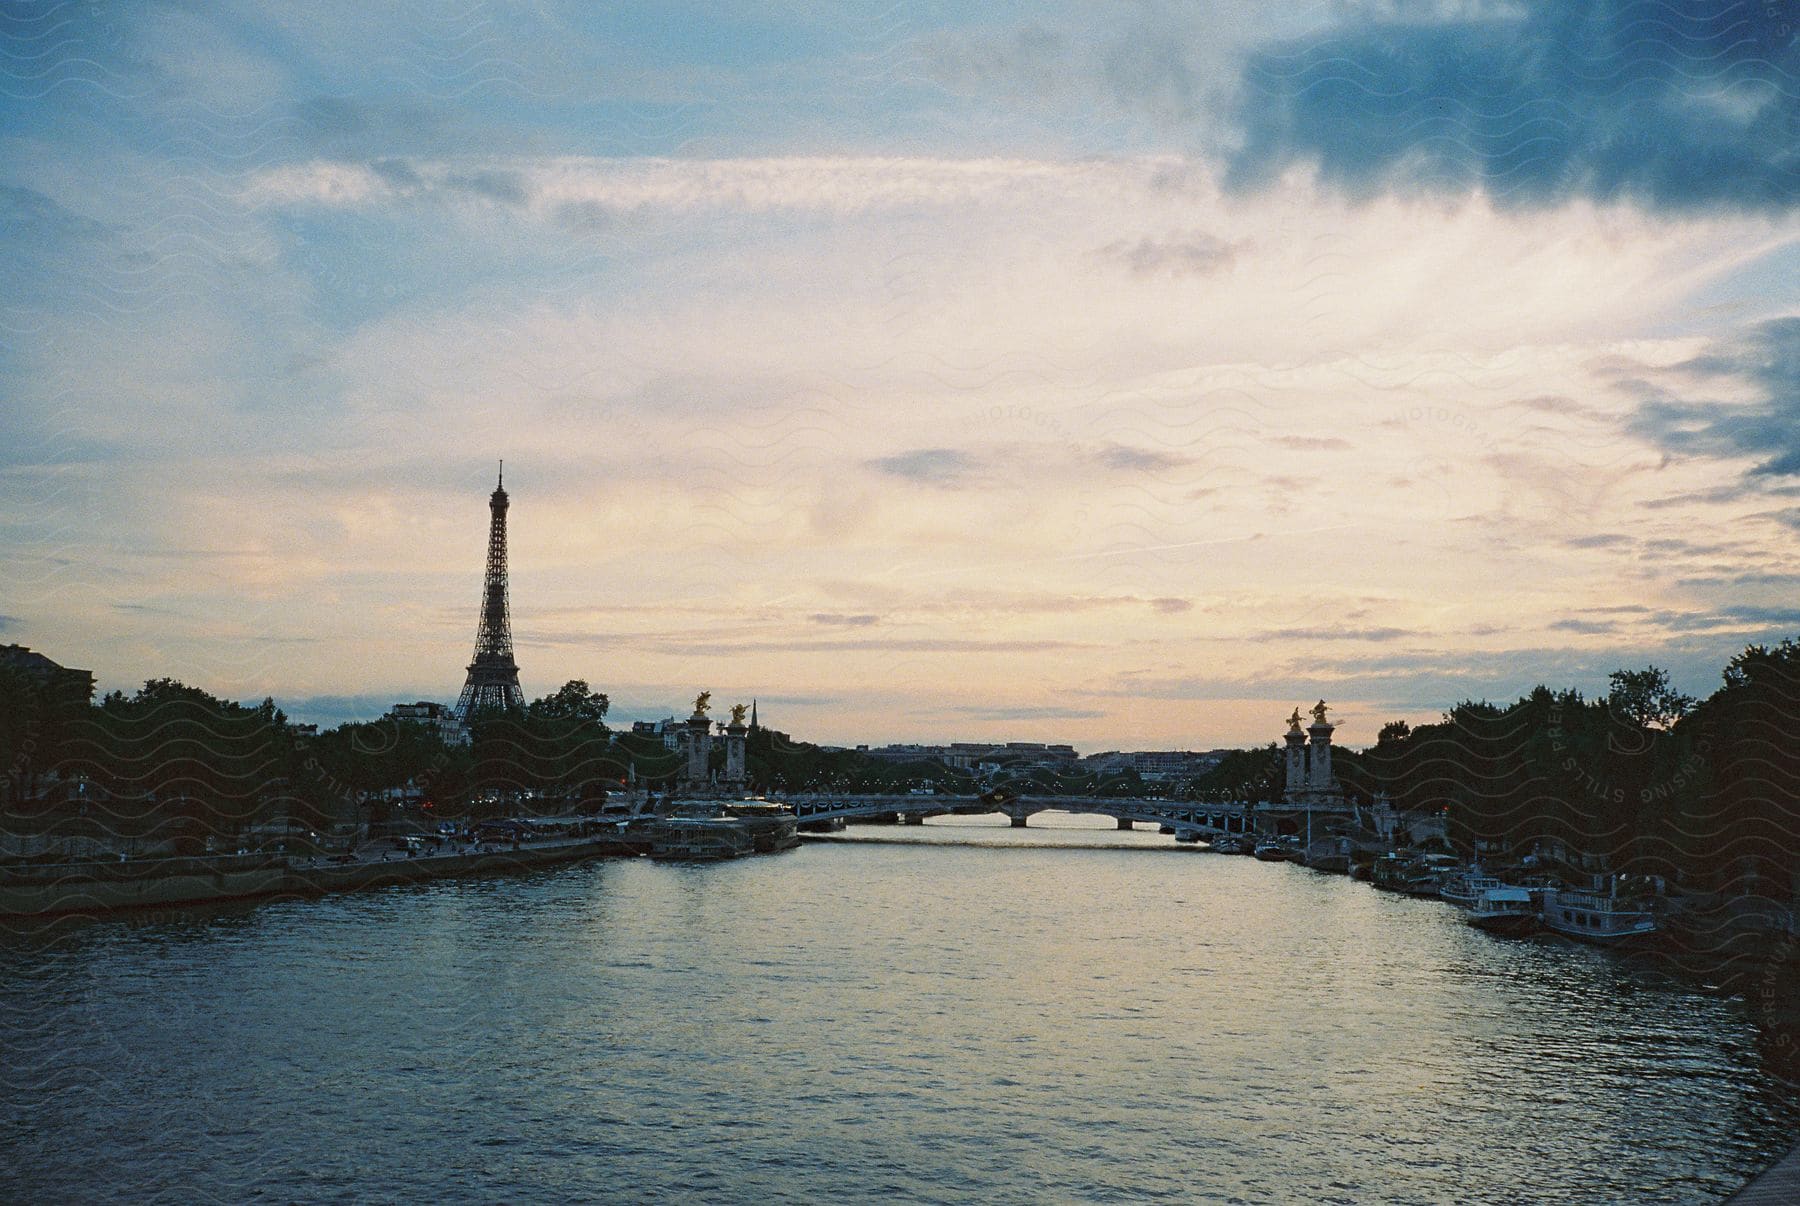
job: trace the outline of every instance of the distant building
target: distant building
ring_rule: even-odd
[[[1176,782],[1200,777],[1214,769],[1222,759],[1223,751],[1194,752],[1190,751],[1109,751],[1082,759],[1082,768],[1103,775],[1133,772],[1146,782],[1154,783]]]
[[[909,744],[892,744],[881,747],[857,746],[857,750],[876,760],[891,762],[933,762],[953,769],[976,770],[983,761],[1008,764],[1017,769],[1061,769],[1072,765],[1078,757],[1071,745],[1023,742],[991,743],[953,742],[946,745]]]
[[[681,736],[686,728],[686,722],[671,716],[658,720],[633,722],[631,732],[636,736],[660,740],[666,749],[673,751],[680,749]]]
[[[51,693],[85,704],[91,702],[94,688],[94,676],[90,671],[65,668],[44,655],[21,645],[9,644],[0,646],[0,665],[16,671],[34,680]]]
[[[447,745],[458,746],[470,744],[472,737],[469,729],[458,716],[455,709],[447,705],[428,701],[395,704],[387,714],[387,718],[402,722],[423,725],[433,728]]]

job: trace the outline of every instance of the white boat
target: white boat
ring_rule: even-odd
[[[1466,919],[1470,925],[1492,932],[1506,934],[1526,934],[1536,929],[1538,924],[1538,908],[1530,889],[1503,885],[1483,889],[1477,896]]]
[[[1480,871],[1479,867],[1472,867],[1465,871],[1448,874],[1441,882],[1438,893],[1443,900],[1466,909],[1473,908],[1482,893],[1507,886],[1503,882]]]
[[[1615,943],[1656,932],[1657,926],[1654,912],[1648,899],[1623,899],[1618,896],[1616,879],[1607,891],[1554,890],[1545,895],[1542,916],[1544,926],[1569,937],[1605,944]]]

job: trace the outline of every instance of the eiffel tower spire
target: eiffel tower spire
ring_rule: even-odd
[[[506,537],[506,517],[509,501],[503,486],[503,461],[500,476],[490,501],[491,522],[481,611],[473,658],[467,669],[467,678],[456,708],[457,716],[466,723],[474,713],[486,709],[522,709],[524,700],[513,652],[508,601]]]

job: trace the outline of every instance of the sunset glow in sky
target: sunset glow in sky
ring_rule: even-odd
[[[1330,699],[1350,745],[1469,697],[1510,700],[1539,681],[1602,691],[1608,670],[1655,661],[1702,695],[1742,645],[1800,633],[1800,49],[1782,4],[1361,4],[485,4],[403,7],[83,5],[7,12],[0,126],[1,636],[96,673],[104,690],[164,675],[331,723],[415,698],[455,699],[473,642],[495,460],[507,461],[514,639],[528,697],[578,676],[612,695],[617,718],[667,715],[704,688],[812,741],[1052,740],[1083,748],[1203,748],[1277,739],[1292,706]]]

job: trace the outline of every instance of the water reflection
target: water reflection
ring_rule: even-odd
[[[79,925],[0,942],[0,1005],[5,1011],[7,1198],[118,1196],[570,1200],[918,1197],[1010,1201],[1105,1197],[1261,1201],[1715,1200],[1776,1151],[1800,1123],[1791,1098],[1766,1072],[1745,1007],[1605,953],[1548,941],[1505,942],[1469,929],[1451,909],[1293,867],[1206,854],[1100,818],[1035,817],[1026,831],[980,817],[880,829],[773,857],[700,868],[613,861],[526,876]]]

